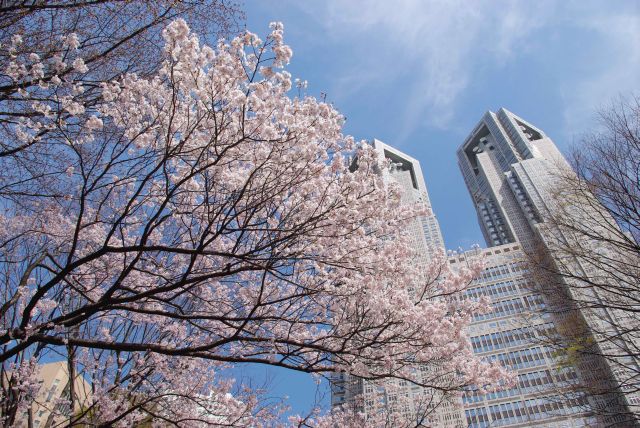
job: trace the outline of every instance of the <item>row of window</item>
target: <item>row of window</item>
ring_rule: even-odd
[[[534,372],[525,373],[518,376],[518,386],[522,394],[527,394],[539,391],[548,387],[554,384],[554,381],[549,370],[542,370]]]
[[[517,285],[517,282],[512,280],[505,281],[496,283],[485,286],[468,289],[465,293],[468,298],[479,298],[482,296],[486,296],[494,298],[500,298],[519,294],[520,291]]]
[[[490,361],[499,361],[504,366],[513,370],[535,367],[543,365],[546,363],[545,356],[551,361],[553,359],[550,348],[542,346],[504,353],[491,355],[487,359]]]
[[[506,348],[507,347],[529,344],[534,336],[531,328],[520,328],[511,330],[499,332],[472,337],[470,339],[472,347],[475,353],[482,353]]]
[[[528,310],[532,311],[536,311],[544,309],[546,305],[542,296],[538,294],[534,294],[532,295],[528,295],[523,297],[526,306]]]
[[[502,264],[504,265],[495,266],[484,269],[481,276],[484,282],[490,280],[497,280],[506,278],[513,275],[509,270],[506,264]]]
[[[465,414],[469,428],[486,428],[546,419],[567,415],[574,414],[582,412],[586,403],[584,396],[576,396],[572,398],[553,396],[506,403],[489,406],[489,408],[483,407],[466,410]]]
[[[520,298],[513,299],[497,302],[492,304],[492,311],[488,313],[484,314],[475,314],[473,318],[475,322],[480,321],[502,317],[512,315],[519,314],[523,312],[524,306]]]
[[[473,317],[475,322],[511,315],[522,313],[523,309],[530,311],[538,311],[545,308],[545,304],[541,295],[531,295],[523,296],[523,302],[519,298],[494,303],[492,312],[485,314],[477,314]],[[514,281],[506,281],[482,287],[477,287],[466,291],[466,296],[470,298],[478,298],[483,295],[495,298],[504,297],[511,295],[518,294],[519,289]]]
[[[473,404],[484,401],[485,399],[489,402],[496,400],[502,399],[519,395],[519,391],[517,387],[515,387],[510,389],[506,389],[489,393],[483,394],[476,391],[470,392],[466,392],[463,396],[463,403],[467,405]]]
[[[486,399],[488,401],[514,396],[520,394],[528,394],[541,391],[554,384],[554,382],[549,370],[542,370],[518,375],[518,383],[517,387],[505,390],[483,394],[477,390],[469,390],[464,392],[462,400],[464,404],[472,404],[480,402]],[[542,362],[544,365],[544,358]]]
[[[546,323],[534,326],[526,327],[492,333],[479,336],[475,336],[470,338],[473,349],[475,353],[481,353],[503,349],[509,347],[531,344],[534,339],[546,337],[556,331],[552,323]]]

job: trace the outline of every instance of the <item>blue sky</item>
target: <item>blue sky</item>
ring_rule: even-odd
[[[564,152],[593,126],[594,112],[620,93],[640,92],[640,0],[521,1],[331,0],[326,1],[246,0],[247,28],[261,35],[267,34],[269,21],[283,21],[285,28],[285,39],[295,52],[289,70],[294,76],[308,81],[308,94],[319,97],[322,92],[347,118],[345,132],[359,139],[377,138],[420,160],[432,202],[448,248],[468,247],[475,243],[484,244],[471,202],[456,164],[455,151],[485,111],[505,107],[545,131]],[[306,376],[270,371],[273,394],[288,394],[294,408],[301,412],[315,400],[316,384]],[[252,368],[258,374],[264,370]]]

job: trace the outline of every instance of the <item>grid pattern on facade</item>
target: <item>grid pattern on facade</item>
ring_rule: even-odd
[[[467,426],[480,428],[500,426],[556,426],[579,427],[592,424],[594,420],[586,411],[585,397],[571,391],[572,381],[577,376],[573,369],[564,367],[556,360],[554,350],[546,344],[548,338],[557,333],[555,318],[542,313],[545,303],[543,297],[535,292],[535,287],[528,277],[528,271],[522,262],[523,254],[518,245],[510,244],[484,250],[475,250],[449,257],[452,267],[464,266],[473,258],[484,257],[485,269],[465,293],[471,298],[490,297],[494,311],[475,317],[468,331],[471,345],[475,353],[488,361],[495,361],[517,374],[517,380],[514,386],[504,390],[486,393],[470,389],[463,394],[462,400]]]

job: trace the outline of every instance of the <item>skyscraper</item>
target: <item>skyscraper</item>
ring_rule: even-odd
[[[376,407],[382,406],[388,410],[396,412],[409,420],[417,421],[418,426],[432,426],[463,427],[461,407],[449,399],[449,397],[434,391],[427,392],[422,388],[402,380],[389,380],[381,384],[343,375],[337,375],[332,381],[332,405],[336,406],[350,402],[356,397],[362,397],[362,409],[365,413],[377,411]],[[380,155],[391,162],[389,170],[381,171],[386,180],[397,182],[402,189],[402,203],[410,204],[419,201],[431,209],[431,205],[419,161],[410,156],[374,138],[371,144]],[[432,212],[408,224],[408,231],[413,240],[413,246],[417,253],[417,263],[426,265],[437,252],[444,252],[444,243],[436,215]],[[424,368],[416,367],[417,372],[433,379],[433,368]]]
[[[374,138],[372,145],[384,158],[391,160],[391,169],[383,172],[388,180],[392,180],[400,184],[403,192],[403,203],[411,203],[420,201],[431,210],[431,204],[420,164],[417,160],[402,152]],[[427,258],[437,252],[446,250],[438,221],[432,210],[430,215],[424,216],[412,226],[411,230],[417,247]]]
[[[559,170],[567,170],[568,164],[551,139],[535,126],[505,109],[500,109],[497,113],[487,112],[469,135],[457,152],[459,165],[476,209],[479,222],[488,247],[498,248],[502,245],[518,243],[529,256],[540,252],[552,262],[558,256],[553,250],[552,241],[559,238],[564,239],[563,233],[545,220],[554,207],[552,195],[557,179]],[[602,340],[601,332],[616,324],[604,325],[605,321],[617,318],[616,313],[605,308],[584,311],[570,305],[576,291],[562,278],[555,278],[550,282],[560,286],[557,291],[567,299],[556,299],[552,303],[546,297],[542,303],[547,306],[541,313],[549,318],[556,331],[568,331],[575,327],[577,323],[587,331],[586,341],[593,344],[596,350],[591,357],[587,352],[577,357],[574,362],[580,382],[586,386],[601,386],[611,393],[587,397],[592,409],[608,409],[609,416],[603,423],[631,423],[620,414],[631,414],[629,405],[638,400],[637,393],[617,390],[615,386],[622,377],[629,377],[621,372],[632,366],[637,370],[638,359],[624,359],[622,368],[611,364],[611,359],[607,360],[597,356],[612,352],[610,344]],[[584,288],[579,292],[581,298],[598,299],[596,291]],[[529,289],[539,292],[546,286],[538,279],[530,284]],[[564,263],[582,270],[581,260],[575,259]],[[577,213],[582,207],[575,207]],[[549,310],[549,303],[555,306]],[[617,340],[624,343],[624,339]]]
[[[541,220],[532,197],[540,196],[535,192],[546,187],[540,181],[544,176],[545,168],[564,160],[551,140],[539,129],[505,109],[500,109],[497,113],[487,112],[457,152],[459,166],[476,208],[480,225],[487,245],[494,246],[519,241],[526,249],[532,245],[534,236],[532,226]]]

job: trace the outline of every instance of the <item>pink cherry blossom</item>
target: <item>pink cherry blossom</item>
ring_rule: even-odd
[[[262,407],[263,394],[229,380],[229,364],[260,363],[313,373],[338,372],[373,380],[392,378],[454,391],[471,384],[488,391],[509,378],[500,368],[476,359],[463,332],[475,312],[487,310],[488,302],[468,300],[462,292],[482,266],[451,272],[444,254],[428,259],[414,251],[408,227],[428,211],[419,203],[403,204],[400,190],[379,173],[389,166],[370,145],[342,134],[344,118],[332,105],[307,95],[289,96],[293,78],[284,68],[293,54],[284,41],[282,24],[274,23],[264,41],[248,32],[213,48],[204,45],[181,18],[164,29],[165,52],[157,72],[148,76],[129,74],[97,86],[81,79],[92,67],[83,61],[80,36],[73,34],[64,39],[67,54],[43,59],[19,54],[4,73],[23,89],[34,117],[7,125],[21,148],[3,157],[0,229],[0,254],[3,258],[2,361],[16,394],[4,397],[3,418],[14,418],[28,399],[26,385],[34,384],[34,372],[11,363],[32,364],[45,350],[66,359],[94,389],[89,402],[72,422],[116,426],[173,421],[180,426],[274,426],[285,406]],[[310,415],[307,426],[361,425],[364,416],[340,409],[326,416]],[[415,367],[436,365],[443,374],[426,380]],[[100,101],[88,106],[86,93]],[[35,74],[30,71],[34,62],[42,65]],[[31,82],[50,76],[45,85]]]

